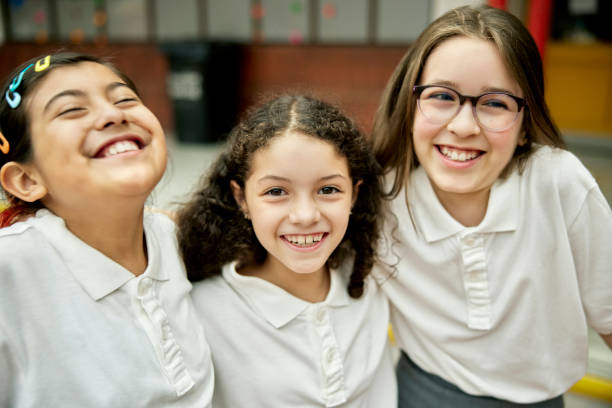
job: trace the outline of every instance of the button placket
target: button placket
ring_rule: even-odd
[[[324,306],[320,306],[313,311],[312,321],[315,331],[320,342],[320,358],[324,383],[323,386],[324,397],[327,407],[332,407],[346,402],[346,388],[344,382],[344,372],[341,357],[336,339],[331,323],[331,318],[328,308]]]
[[[193,387],[194,382],[185,365],[180,347],[176,342],[168,320],[167,315],[158,298],[154,286],[154,281],[148,277],[142,277],[139,281],[137,287],[137,297],[152,327],[152,333],[148,333],[156,351],[158,360],[164,372],[170,383],[174,386],[177,396],[183,395]]]
[[[462,257],[464,268],[463,282],[467,300],[468,327],[478,330],[489,330],[492,324],[490,294],[489,290],[485,248],[484,247],[484,238],[479,234],[470,232],[459,237]]]

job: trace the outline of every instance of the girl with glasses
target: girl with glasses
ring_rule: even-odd
[[[612,239],[612,213],[593,177],[573,154],[565,150],[563,140],[546,107],[541,59],[533,39],[520,20],[506,12],[485,6],[455,8],[430,24],[406,53],[390,80],[375,119],[373,134],[375,153],[389,180],[390,213],[385,230],[390,245],[384,251],[388,263],[396,266],[375,272],[387,278],[381,286],[393,305],[392,325],[402,353],[397,369],[400,407],[491,407],[527,404],[538,407],[562,407],[562,395],[585,374],[588,344],[587,325],[600,333],[609,346],[612,342],[612,254],[608,248]]]

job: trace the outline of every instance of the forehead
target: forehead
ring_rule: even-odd
[[[268,145],[259,149],[253,154],[250,171],[251,175],[265,173],[273,173],[277,176],[292,178],[304,178],[308,176],[320,177],[324,173],[332,172],[348,176],[349,172],[347,160],[336,148],[333,144],[318,138],[293,131],[288,131],[283,134],[273,138]]]
[[[84,61],[75,64],[57,67],[52,69],[35,87],[28,95],[28,101],[31,106],[44,105],[50,98],[59,93],[66,90],[79,90],[86,93],[101,89],[110,83],[115,82],[124,82],[116,73],[106,66],[95,62]]]
[[[444,41],[435,48],[426,60],[421,77],[422,84],[445,81],[457,84],[461,92],[479,92],[484,89],[495,88],[502,88],[520,94],[522,90],[506,65],[500,52],[493,42],[477,38],[458,36]]]

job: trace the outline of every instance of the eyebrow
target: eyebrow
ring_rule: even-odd
[[[46,112],[53,103],[57,100],[63,97],[67,96],[84,97],[86,92],[76,89],[67,89],[56,94],[48,101],[43,109],[43,112]],[[119,87],[126,87],[131,89],[127,84],[120,82],[112,82],[106,86],[105,92],[108,93]]]
[[[292,181],[289,179],[284,177],[273,175],[265,175],[257,180],[258,184],[269,180],[275,181],[288,182]],[[326,181],[331,179],[338,178],[346,179],[346,177],[341,174],[337,173],[337,174],[328,175],[328,176],[321,177],[318,181]]]
[[[508,93],[514,95],[516,93],[508,89],[495,87],[486,87],[481,90],[481,93],[497,92],[501,92]],[[434,81],[429,84],[433,85],[437,85],[449,87],[456,90],[459,87],[457,83],[450,81],[442,80],[438,80],[440,81]]]

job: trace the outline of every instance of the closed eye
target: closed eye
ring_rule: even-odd
[[[133,102],[137,102],[138,100],[137,98],[133,97],[127,97],[121,99],[114,103],[117,104],[121,104]]]
[[[74,108],[69,108],[62,111],[57,115],[58,117],[68,115],[68,114],[78,112],[86,110],[84,109],[86,108],[78,107],[72,107]]]

